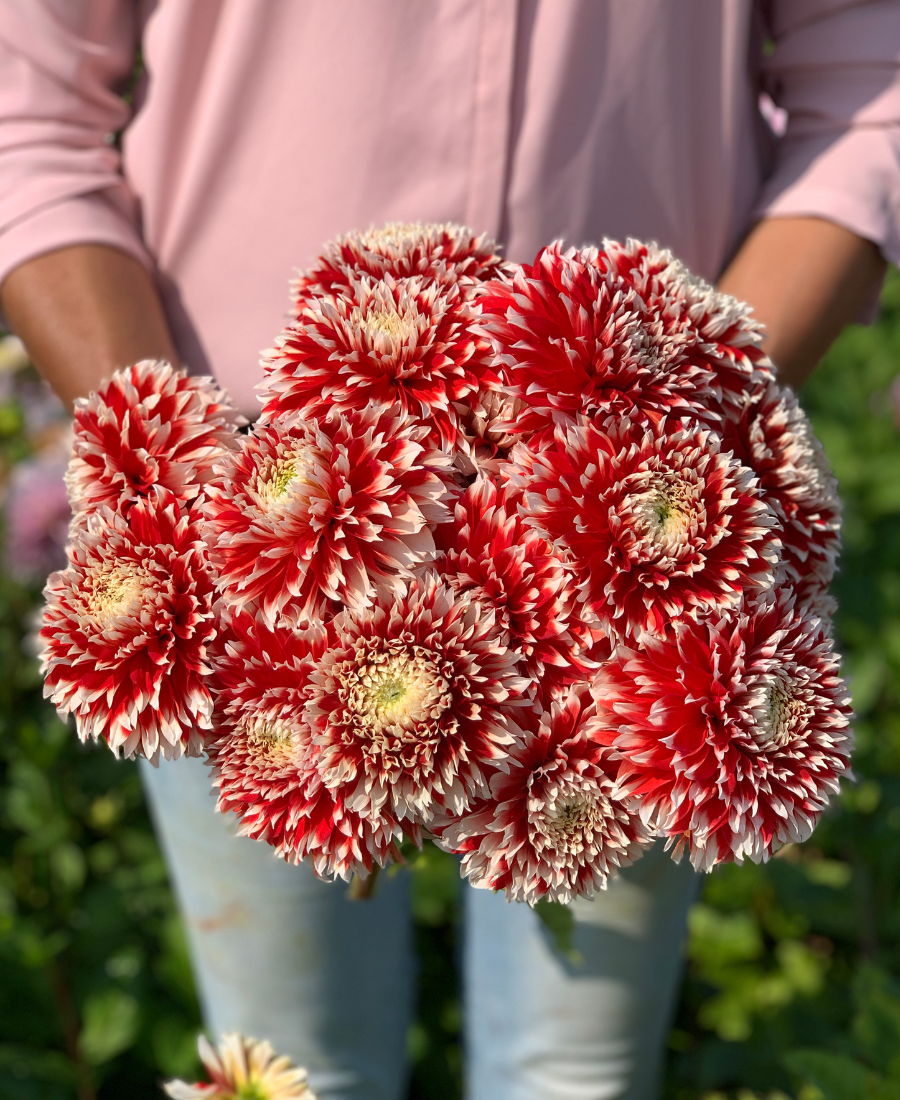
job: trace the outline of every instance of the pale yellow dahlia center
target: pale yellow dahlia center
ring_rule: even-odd
[[[312,448],[299,443],[293,453],[274,460],[266,469],[257,475],[254,494],[257,503],[261,510],[267,512],[281,512],[299,487],[315,483],[312,474],[313,457]]]
[[[363,728],[373,737],[392,735],[404,738],[436,720],[451,703],[448,681],[441,673],[434,656],[420,647],[370,655],[369,660],[356,671],[349,686],[348,697],[349,706]]]
[[[697,526],[698,512],[695,488],[688,483],[679,479],[671,479],[654,486],[648,491],[637,496],[633,503],[632,512],[635,529],[640,537],[658,550],[675,555],[688,544]]]
[[[573,789],[559,791],[555,797],[545,800],[532,819],[532,831],[540,835],[544,842],[560,853],[577,853],[592,841],[594,835],[602,832],[603,824],[608,812],[608,802],[601,796],[590,796],[585,792]]]
[[[754,739],[764,747],[784,748],[793,740],[802,734],[812,716],[812,707],[798,695],[790,681],[782,676],[778,676],[766,687],[762,704],[757,710],[757,722],[754,731]]]
[[[360,320],[360,326],[364,332],[371,346],[377,350],[388,353],[418,340],[419,334],[419,316],[416,310],[411,308],[401,311],[387,304],[368,310]]]
[[[299,737],[296,730],[286,723],[274,718],[255,717],[247,720],[243,725],[246,746],[250,757],[259,761],[272,764],[286,763],[294,757],[299,743]]]
[[[413,246],[425,240],[426,234],[424,226],[419,223],[413,223],[391,222],[382,227],[371,229],[361,235],[360,240],[363,247],[373,252],[380,253],[391,248],[400,249]]]
[[[88,612],[98,624],[104,625],[117,616],[126,615],[139,605],[144,591],[149,581],[145,571],[137,567],[125,565],[105,565],[86,577]]]

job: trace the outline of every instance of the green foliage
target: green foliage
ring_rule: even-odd
[[[462,1095],[462,1008],[457,965],[459,941],[461,883],[458,860],[427,843],[422,852],[416,853],[408,868],[393,873],[412,873],[412,903],[415,926],[415,941],[419,962],[419,1000],[417,1016],[407,1038],[407,1048],[412,1070],[410,1100],[455,1100]]]
[[[568,906],[542,898],[535,906],[535,912],[551,935],[555,949],[574,963],[583,961],[582,957],[575,947],[573,939],[575,928],[574,912]]]
[[[195,1069],[194,1039],[199,1020],[189,970],[162,864],[145,812],[135,765],[117,762],[107,750],[82,746],[41,699],[36,663],[20,645],[34,595],[0,580],[0,644],[4,673],[0,683],[0,1035],[0,1096],[41,1100],[158,1096],[157,1077]]]

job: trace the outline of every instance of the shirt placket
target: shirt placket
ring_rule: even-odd
[[[466,209],[466,223],[477,232],[487,232],[496,238],[500,231],[507,175],[519,0],[480,0],[478,55],[474,104],[473,138]]]

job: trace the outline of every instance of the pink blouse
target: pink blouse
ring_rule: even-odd
[[[889,260],[900,260],[900,2],[894,0],[324,0],[0,0],[0,279],[29,257],[76,242],[102,242],[127,251],[154,268],[181,353],[194,370],[214,372],[246,412],[255,411],[259,351],[270,344],[287,316],[288,280],[334,234],[387,221],[460,221],[500,237],[511,259],[527,259],[554,237],[578,244],[608,236],[656,239],[708,278],[715,278],[754,217],[805,214],[829,218],[876,242]],[[761,89],[790,114],[786,135],[776,139],[758,111]],[[145,71],[129,105],[124,96],[140,45]]]

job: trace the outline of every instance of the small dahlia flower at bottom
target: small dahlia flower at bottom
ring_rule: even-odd
[[[167,1095],[175,1100],[316,1100],[306,1081],[306,1071],[293,1065],[288,1057],[276,1055],[270,1043],[244,1037],[237,1033],[229,1033],[224,1036],[217,1050],[202,1035],[198,1040],[198,1048],[201,1059],[211,1079],[209,1083],[188,1084],[178,1079],[164,1085]]]

